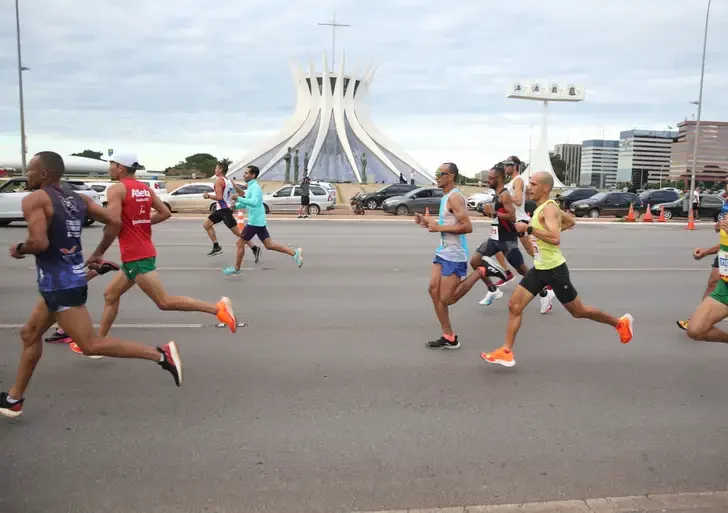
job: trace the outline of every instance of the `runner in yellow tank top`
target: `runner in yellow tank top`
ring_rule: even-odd
[[[633,317],[628,313],[618,319],[582,303],[570,280],[569,271],[564,257],[559,248],[561,231],[574,227],[574,220],[569,216],[563,216],[555,202],[548,198],[553,187],[553,177],[547,172],[537,172],[529,178],[528,193],[538,206],[529,224],[519,222],[515,227],[520,234],[530,236],[534,245],[534,266],[524,277],[509,301],[509,320],[506,332],[504,346],[490,353],[482,353],[481,357],[488,362],[509,367],[515,366],[515,359],[512,351],[517,333],[521,325],[523,310],[544,287],[551,286],[557,298],[574,318],[585,318],[613,326],[619,334],[621,342],[627,344],[633,337]]]
[[[704,299],[690,318],[687,328],[687,335],[694,340],[703,341],[728,343],[728,333],[715,327],[718,322],[728,318],[728,217],[724,217],[718,224],[719,232],[719,244],[718,259],[719,279],[712,293]]]

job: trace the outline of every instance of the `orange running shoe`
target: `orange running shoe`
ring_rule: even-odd
[[[632,340],[634,332],[633,327],[634,320],[631,314],[626,314],[620,318],[618,323],[616,329],[620,336],[620,340],[623,344],[627,344]]]
[[[513,367],[516,363],[513,352],[505,347],[502,347],[490,353],[481,353],[481,358],[486,361],[493,364],[498,364],[507,367]]]
[[[74,342],[72,341],[68,343],[69,348],[75,353],[81,355],[85,355],[85,354],[80,347]],[[94,359],[100,359],[104,357],[100,355],[94,355],[92,356],[88,356],[89,358]]]
[[[237,320],[230,299],[226,297],[222,297],[216,305],[217,307],[217,313],[216,315],[219,321],[227,325],[232,333],[236,333],[237,327]]]

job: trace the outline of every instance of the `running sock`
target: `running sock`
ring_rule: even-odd
[[[213,245],[213,249],[220,249],[219,243],[218,242],[214,242]]]
[[[8,395],[7,394],[6,399],[9,404],[15,404],[21,400],[19,399],[13,399]]]
[[[496,286],[491,284],[492,285],[488,285],[487,287],[490,293],[491,292],[496,292],[498,290]]]
[[[161,353],[160,355],[160,359],[158,363],[164,363],[166,360],[164,353]]]
[[[456,338],[455,335],[451,335],[443,334],[443,338],[449,342],[454,343]]]

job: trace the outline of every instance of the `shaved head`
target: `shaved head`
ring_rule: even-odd
[[[553,188],[554,184],[554,178],[549,172],[537,172],[530,175],[527,191],[528,197],[534,200],[539,205],[548,199]]]
[[[554,184],[553,176],[547,172],[537,172],[532,175],[532,178],[540,184],[545,185],[549,191],[553,188]]]

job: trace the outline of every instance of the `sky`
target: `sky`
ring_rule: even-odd
[[[337,30],[337,62],[345,50],[347,70],[377,61],[379,65],[368,100],[370,117],[380,130],[430,170],[444,161],[453,161],[469,176],[514,153],[526,161],[538,138],[542,109],[539,103],[505,98],[513,81],[571,82],[584,85],[585,103],[550,105],[549,144],[578,143],[586,139],[618,139],[620,131],[634,128],[663,130],[697,113],[691,102],[698,99],[706,0],[515,0],[507,3],[494,0],[243,0],[178,0],[174,2],[136,0],[20,0],[23,64],[31,69],[23,73],[28,153],[51,149],[65,155],[86,149],[135,151],[147,169],[163,169],[194,153],[203,152],[238,160],[276,134],[295,111],[295,95],[288,62],[313,60],[320,70],[324,51],[331,53],[331,29],[317,25],[335,18],[353,26]],[[19,157],[20,145],[14,1],[0,3],[0,157]],[[728,2],[717,0],[711,7],[702,119],[728,121]]]

